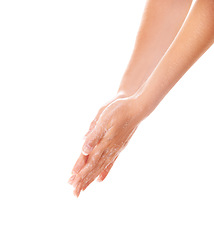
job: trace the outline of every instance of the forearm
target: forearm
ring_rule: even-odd
[[[148,116],[156,107],[164,97],[176,83],[207,49],[213,44],[214,40],[214,0],[198,0],[195,4],[185,23],[171,46],[149,78],[146,83],[135,95],[138,111],[140,114],[140,118],[142,119]]]
[[[156,66],[174,39],[185,19],[191,5],[192,0],[166,0],[160,1],[152,0],[148,0],[143,14],[142,19],[139,30],[137,35],[133,52],[131,58],[124,74],[122,78],[121,83],[118,90],[118,94],[125,93],[126,96],[133,95],[146,80],[153,71]]]

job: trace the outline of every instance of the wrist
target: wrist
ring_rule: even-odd
[[[140,123],[142,121],[147,117],[148,117],[151,111],[149,110],[151,110],[146,104],[147,101],[144,98],[142,91],[144,84],[142,84],[140,88],[136,92],[132,93],[129,93],[124,90],[119,89],[116,95],[115,100],[120,99],[126,98],[129,101],[130,105],[131,109],[132,107],[133,116],[136,120],[136,121]]]
[[[150,111],[151,109],[147,106],[146,101],[146,100],[141,99],[143,98],[142,95],[140,95],[136,93],[136,94],[133,95],[129,97],[130,100],[132,105],[133,111],[133,115],[134,113],[137,122],[139,123],[141,122],[150,115],[151,111]]]

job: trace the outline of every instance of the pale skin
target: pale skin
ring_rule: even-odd
[[[146,6],[138,34],[136,40],[134,50],[127,68],[122,79],[117,95],[107,104],[102,107],[91,124],[85,139],[80,156],[73,168],[71,177],[68,182],[74,187],[74,195],[79,196],[81,191],[86,189],[98,176],[98,181],[103,181],[108,174],[119,154],[125,147],[140,123],[153,112],[164,97],[189,69],[209,48],[214,42],[214,0],[197,0],[195,3],[184,24],[183,23],[191,5],[192,1],[184,0],[165,0],[161,1],[149,0]]]

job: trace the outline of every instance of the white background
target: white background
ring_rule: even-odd
[[[99,108],[115,94],[131,54],[144,7],[146,1],[113,1],[83,0],[77,1],[53,0],[21,1],[1,0],[0,5],[0,229],[0,239],[5,240],[20,239],[24,240],[71,239],[81,240],[86,239],[144,239],[148,240],[159,239],[214,239],[214,153],[213,149],[214,135],[213,93],[214,89],[214,47],[210,48],[175,86],[156,109],[140,126],[127,147],[121,154],[105,181],[101,183],[95,182],[77,199],[72,194],[73,189],[67,182],[72,168],[80,152],[83,136]]]

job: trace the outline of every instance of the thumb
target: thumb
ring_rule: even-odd
[[[87,135],[85,141],[83,145],[82,150],[83,155],[87,156],[88,155],[92,152],[93,148],[98,144],[105,134],[106,132],[105,128],[102,127],[102,129],[100,126],[96,125],[94,129]]]

